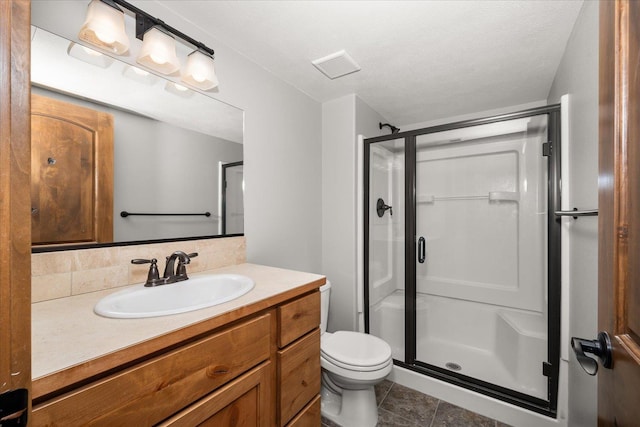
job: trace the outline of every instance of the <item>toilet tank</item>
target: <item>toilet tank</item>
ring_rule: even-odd
[[[327,280],[325,285],[320,287],[321,299],[321,325],[320,323],[321,333],[326,332],[327,326],[329,306],[330,296],[330,291],[331,285],[329,281]]]

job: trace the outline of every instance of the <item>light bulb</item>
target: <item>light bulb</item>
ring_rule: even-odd
[[[155,63],[159,65],[163,65],[167,63],[167,60],[166,55],[163,54],[163,52],[153,52],[151,53],[150,54],[150,59]]]
[[[113,32],[108,30],[109,29],[97,29],[95,33],[96,37],[101,41],[106,44],[112,44],[115,42],[116,38]]]
[[[196,72],[195,71],[192,75],[192,77],[196,82],[201,83],[205,81],[206,79],[206,74],[201,72],[200,73]]]

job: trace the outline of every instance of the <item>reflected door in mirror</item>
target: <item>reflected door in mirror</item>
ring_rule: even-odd
[[[113,233],[113,119],[111,115],[72,104],[32,94],[32,117],[31,121],[32,145],[31,185],[32,239],[33,245],[65,244],[83,242],[112,242]]]

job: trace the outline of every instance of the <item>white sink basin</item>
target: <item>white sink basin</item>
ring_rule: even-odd
[[[216,275],[206,275],[193,277],[185,281],[153,287],[146,287],[142,284],[111,294],[101,299],[94,308],[95,313],[104,317],[117,318],[140,318],[170,315],[196,310],[216,305],[233,300],[249,292],[255,285],[252,279],[246,276],[230,274],[218,274]]]

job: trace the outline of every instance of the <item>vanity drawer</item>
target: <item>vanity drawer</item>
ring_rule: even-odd
[[[317,329],[285,349],[278,351],[278,378],[279,390],[278,403],[280,426],[285,425],[313,399],[320,393],[321,373],[320,360],[320,331],[316,325]]]
[[[319,394],[285,427],[296,427],[321,426],[321,398]]]
[[[244,426],[267,427],[271,424],[271,406],[269,400],[271,396],[270,371],[270,362],[265,362],[254,369],[196,402],[192,405],[158,425],[157,427],[227,426]],[[316,424],[305,424],[309,426],[320,426],[320,417]]]
[[[305,334],[317,327],[320,323],[320,292],[316,291],[308,295],[288,303],[282,305],[277,309],[278,323],[278,347],[283,348]]]
[[[265,314],[179,348],[168,353],[154,358],[36,406],[33,411],[32,420],[34,426],[66,426],[79,425],[102,426],[133,425],[137,426],[152,425],[168,417],[269,358],[270,350],[270,314]]]

